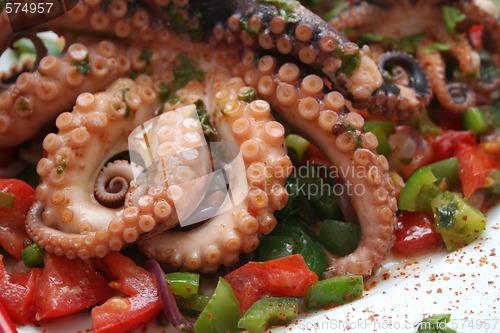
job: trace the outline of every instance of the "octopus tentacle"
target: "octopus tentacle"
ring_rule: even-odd
[[[429,52],[427,47],[432,42],[428,41],[426,42],[422,42],[417,51],[417,59],[423,64],[436,97],[444,107],[454,112],[465,112],[467,108],[472,107],[475,103],[475,94],[468,86],[463,83],[459,83],[447,84],[445,74],[445,63],[441,54],[437,51]]]
[[[347,29],[367,24],[371,24],[379,21],[382,14],[384,14],[384,10],[378,6],[369,3],[365,1],[363,2],[358,2],[348,7],[343,10],[336,16],[330,19],[329,24],[333,27],[340,31],[344,31]]]
[[[360,50],[356,44],[350,42],[340,33],[330,25],[298,4],[284,10],[286,14],[282,16],[283,10],[277,5],[248,2],[236,2],[232,0],[220,0],[221,6],[230,8],[235,13],[228,17],[226,22],[227,30],[223,30],[220,24],[215,25],[213,34],[221,40],[233,41],[238,38],[247,45],[277,52],[283,55],[290,56],[309,67],[323,72],[335,84],[335,89],[341,91],[346,98],[352,99],[353,105],[361,107],[368,105],[373,105],[374,92],[382,86],[383,80],[374,62],[365,50]],[[387,112],[396,113],[401,110],[403,116],[407,114],[409,108],[417,113],[424,101],[419,99],[414,99],[410,95],[411,101],[403,103],[386,103]],[[220,23],[221,14],[212,14],[217,18],[210,21],[214,24]],[[196,2],[201,7],[203,12],[208,11],[211,17],[209,6],[204,7]],[[378,100],[385,99],[386,95],[377,95]],[[401,98],[408,99],[407,95]]]
[[[289,124],[300,124],[299,132],[313,141],[326,155],[342,176],[354,208],[358,216],[362,229],[361,241],[356,251],[345,257],[333,260],[324,277],[340,274],[356,274],[369,275],[374,267],[386,256],[392,246],[396,221],[397,202],[394,196],[394,187],[388,172],[388,163],[385,157],[376,154],[377,138],[371,133],[362,133],[364,120],[358,113],[346,112],[345,98],[337,92],[323,93],[323,81],[319,76],[311,75],[301,78],[298,66],[292,63],[286,63],[278,67],[277,60],[268,55],[260,59],[256,68],[249,67],[244,75],[246,83],[256,88],[258,94],[270,102],[272,108]],[[274,64],[271,71],[269,64]]]
[[[112,208],[122,207],[125,202],[125,198],[129,188],[129,185],[134,178],[134,172],[127,160],[118,160],[109,163],[103,167],[96,179],[94,187],[94,197],[101,205]]]
[[[271,232],[277,222],[272,213],[285,205],[288,196],[283,184],[291,169],[291,163],[286,153],[283,126],[272,119],[269,104],[262,100],[247,102],[239,98],[247,88],[239,77],[222,83],[214,83],[214,121],[222,142],[232,142],[241,148],[241,155],[244,161],[244,170],[229,170],[230,177],[242,172],[247,173],[243,181],[249,185],[241,203],[237,203],[229,210],[211,218],[203,224],[187,231],[170,231],[140,240],[139,245],[142,252],[168,266],[175,268],[184,268],[205,272],[214,271],[222,264],[229,266],[237,262],[241,252],[248,253],[255,249],[259,242],[258,235]],[[244,186],[235,177],[233,190],[240,191]]]
[[[486,33],[491,39],[491,43],[488,43],[489,47],[495,53],[500,53],[500,15],[494,3],[489,0],[472,0],[468,1],[459,1],[458,6],[463,13],[470,19],[483,25]]]
[[[128,79],[120,79],[104,92],[96,94],[84,93],[78,97],[73,113],[62,113],[55,122],[59,129],[59,134],[50,134],[44,140],[43,145],[48,154],[38,163],[37,171],[43,181],[37,188],[37,197],[40,202],[33,207],[28,218],[26,228],[31,238],[47,251],[70,258],[86,258],[105,255],[112,250],[117,251],[127,244],[135,242],[140,235],[153,229],[155,225],[167,219],[169,214],[157,214],[151,209],[141,210],[142,201],[146,201],[146,206],[169,206],[163,197],[150,201],[134,194],[142,188],[136,184],[132,185],[123,209],[112,209],[102,206],[93,199],[93,185],[89,183],[89,179],[95,179],[103,161],[126,149],[128,135],[134,128],[153,116],[158,104],[154,90],[149,86],[141,86]],[[96,161],[93,166],[89,161]]]

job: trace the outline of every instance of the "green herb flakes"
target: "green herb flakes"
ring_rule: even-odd
[[[444,21],[446,27],[449,33],[453,34],[455,33],[456,25],[466,19],[466,15],[461,12],[460,10],[454,7],[446,6],[442,6],[441,8]]]

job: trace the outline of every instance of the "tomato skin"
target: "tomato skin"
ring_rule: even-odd
[[[482,39],[483,33],[483,25],[481,24],[473,24],[469,29],[469,36],[472,44],[476,50],[482,49],[483,47]]]
[[[7,252],[16,258],[21,259],[21,252],[27,242],[30,241],[25,229],[25,222],[27,214],[35,199],[35,191],[29,184],[17,179],[0,179],[0,192],[4,192],[12,194],[16,197],[13,208],[0,207],[0,246],[4,248]]]
[[[304,164],[310,163],[314,164],[318,164],[331,165],[331,163],[323,152],[313,144],[310,144],[306,150],[304,154]]]
[[[432,143],[433,157],[432,163],[441,160],[456,156],[457,151],[460,144],[462,143],[470,145],[476,145],[476,138],[475,134],[471,131],[456,131],[450,130],[444,132],[436,137]]]
[[[491,159],[486,152],[477,146],[465,144],[459,144],[456,154],[459,165],[459,177],[461,181],[464,197],[469,198],[477,189],[486,187],[485,181],[487,176],[495,166],[496,162]]]
[[[162,304],[158,294],[158,289],[153,276],[149,272],[135,264],[133,260],[117,252],[108,255],[101,260],[103,265],[107,267],[107,271],[117,280],[110,283],[110,287],[129,296],[127,297],[113,297],[108,300],[102,305],[93,308],[91,314],[94,333],[114,333],[130,331],[139,327],[153,319],[156,315],[162,311]]]
[[[278,297],[287,296],[303,296],[309,286],[318,281],[318,275],[311,271],[300,254],[294,255],[264,262],[250,262],[235,270],[226,275],[224,278],[232,287],[240,303],[240,307],[241,313],[245,313],[250,306],[265,295]]]
[[[35,304],[34,306],[35,296],[36,284],[43,270],[39,268],[33,268],[22,274],[21,273],[11,276],[7,271],[4,265],[2,256],[0,254],[0,302],[11,319],[15,322],[21,324],[34,321],[35,313]]]
[[[108,297],[112,291],[103,276],[99,274],[90,262],[79,259],[69,259],[49,254],[46,254],[44,258],[44,266],[42,274],[38,281],[36,293],[36,321],[60,317],[85,309]]]
[[[443,242],[441,235],[433,229],[434,218],[433,218],[432,214],[427,213],[403,211],[398,217],[398,223],[396,231],[395,230],[396,239],[392,249],[393,253],[401,256],[408,257],[419,255],[427,252],[440,246],[442,246]]]

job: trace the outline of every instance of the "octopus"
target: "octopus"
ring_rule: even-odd
[[[416,58],[425,70],[431,88],[440,105],[454,113],[462,113],[472,106],[476,105],[476,92],[490,92],[500,87],[500,78],[481,77],[481,61],[493,62],[494,66],[499,66],[500,24],[498,10],[491,0],[455,1],[434,0],[430,1],[395,1],[387,0],[385,1],[358,1],[349,6],[328,22],[339,31],[354,28],[355,32],[353,38],[360,37],[367,33],[383,36],[383,41],[371,44],[374,58],[378,60],[380,69],[386,69],[394,80],[409,80],[396,62],[388,63],[386,50],[392,48],[394,42],[413,39],[416,44]],[[476,45],[472,45],[467,35],[468,29],[475,24],[481,24],[484,30],[481,42],[486,50],[491,53],[491,59],[481,59]],[[454,78],[449,83],[445,61],[446,56],[453,57],[458,64],[458,68],[461,73],[459,78]],[[400,62],[404,62],[406,58],[410,57],[409,53],[395,51]]]
[[[388,54],[384,61],[397,64],[407,72],[408,82],[393,82],[383,76],[368,47],[361,48],[297,2],[215,0],[211,1],[149,0],[134,2],[122,0],[83,0],[65,15],[26,31],[33,40],[39,30],[53,30],[70,42],[60,56],[41,55],[32,71],[20,73],[0,94],[0,149],[11,152],[55,120],[56,129],[43,138],[44,155],[36,167],[41,180],[36,190],[37,200],[29,214],[26,228],[31,239],[48,252],[71,258],[101,257],[134,243],[145,254],[169,268],[213,272],[219,267],[235,265],[241,255],[256,250],[260,235],[270,233],[277,223],[273,213],[286,205],[288,195],[283,183],[293,168],[286,150],[285,133],[298,131],[318,146],[335,166],[345,171],[342,181],[353,188],[362,187],[365,191],[351,195],[349,199],[362,227],[362,238],[356,250],[347,256],[333,259],[324,277],[345,274],[370,275],[389,252],[394,239],[397,205],[387,159],[376,152],[378,143],[374,134],[363,131],[364,118],[353,107],[392,117],[407,118],[419,113],[428,101],[428,83],[422,68],[410,57]],[[8,20],[5,12],[0,15],[0,45],[10,45]],[[213,142],[221,143],[223,156],[215,160]],[[129,152],[130,161],[118,158],[122,152]],[[198,223],[186,225],[188,219]]]

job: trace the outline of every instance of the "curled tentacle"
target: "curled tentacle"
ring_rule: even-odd
[[[270,102],[271,106],[289,125],[301,124],[297,126],[300,133],[312,140],[327,156],[349,191],[348,196],[358,216],[362,229],[361,241],[356,251],[345,257],[333,260],[325,276],[345,274],[356,274],[369,275],[374,267],[386,256],[392,246],[396,221],[397,202],[394,196],[394,187],[388,173],[388,162],[384,156],[379,156],[375,151],[378,144],[376,137],[371,133],[362,133],[364,120],[358,113],[346,112],[345,98],[337,92],[324,93],[324,83],[318,75],[301,76],[298,66],[290,62],[279,66],[277,60],[267,55],[259,60],[257,67],[253,69],[253,61],[243,74],[246,83],[256,88],[258,94]]]
[[[140,235],[150,231],[159,223],[165,220],[165,214],[155,215],[153,210],[149,209],[145,212],[140,209],[141,205],[169,205],[163,198],[156,200],[148,200],[134,194],[141,189],[137,184],[132,185],[123,209],[113,209],[101,206],[93,197],[93,182],[102,166],[102,160],[106,161],[117,153],[126,149],[128,134],[136,127],[153,116],[158,104],[154,90],[149,86],[141,86],[128,79],[121,79],[115,83],[105,92],[94,94],[85,93],[79,96],[73,112],[61,114],[55,122],[59,129],[59,134],[49,134],[42,144],[48,154],[38,162],[37,171],[41,178],[41,183],[37,188],[37,197],[40,202],[34,206],[29,215],[26,227],[31,238],[47,251],[59,255],[65,255],[69,258],[87,258],[97,256],[102,257],[110,251],[120,250],[124,245],[135,242]]]
[[[116,160],[118,161],[111,162],[102,168],[97,177],[94,187],[94,196],[101,205],[112,208],[117,208],[123,206],[125,202],[125,198],[128,191],[130,182],[134,179],[134,172],[131,165],[127,161],[121,160]]]
[[[419,48],[417,52],[417,57],[422,64],[429,78],[429,81],[436,97],[440,103],[444,107],[454,112],[463,112],[468,108],[475,104],[475,94],[467,84],[457,82],[450,84],[446,83],[445,68],[445,63],[441,54],[437,51],[429,52],[427,48],[428,43],[423,43]]]
[[[286,153],[283,126],[272,119],[269,104],[262,100],[246,102],[238,98],[248,89],[240,78],[231,79],[225,78],[213,83],[215,100],[211,105],[215,113],[213,120],[218,132],[222,145],[232,143],[237,145],[240,152],[241,162],[226,164],[223,167],[227,175],[231,191],[219,209],[218,215],[208,215],[205,222],[188,229],[172,230],[141,240],[139,246],[142,252],[168,266],[175,268],[183,268],[205,272],[215,271],[219,265],[231,266],[236,263],[241,253],[250,253],[259,245],[258,235],[270,233],[277,222],[272,212],[285,206],[288,196],[283,186],[285,179],[291,170],[291,163]],[[221,210],[229,204],[229,209]],[[212,209],[211,205],[205,213]]]

